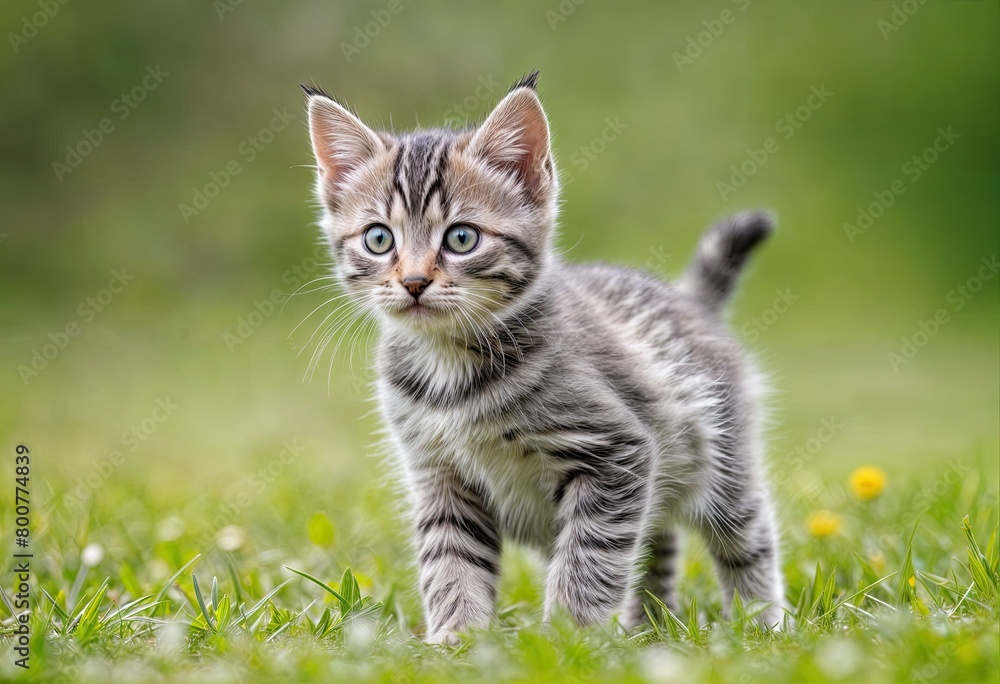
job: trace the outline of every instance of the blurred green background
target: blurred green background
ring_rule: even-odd
[[[477,120],[521,73],[537,68],[565,186],[560,243],[571,260],[600,259],[670,274],[681,269],[702,230],[723,213],[766,206],[779,214],[780,232],[755,259],[730,317],[773,379],[772,468],[788,475],[780,490],[788,498],[869,462],[882,466],[893,480],[942,474],[957,455],[996,483],[998,438],[998,274],[981,266],[997,256],[1000,219],[998,2],[760,0],[732,2],[545,2],[463,3],[401,0],[390,2],[66,3],[35,32],[26,26],[45,4],[16,1],[0,7],[6,38],[0,65],[6,103],[0,111],[0,359],[0,429],[5,445],[31,444],[40,497],[70,491],[119,449],[125,456],[87,499],[107,520],[128,519],[131,496],[198,531],[218,505],[250,487],[250,474],[274,461],[290,439],[303,449],[280,484],[229,518],[256,533],[266,527],[291,544],[306,537],[305,527],[284,527],[291,508],[326,511],[338,529],[366,529],[371,514],[393,529],[391,473],[370,457],[376,420],[365,397],[367,336],[351,328],[334,359],[328,348],[312,381],[303,382],[323,308],[292,332],[329,294],[309,286],[272,314],[264,301],[326,271],[312,266],[318,238],[300,80],[320,84],[354,107],[370,123],[399,129],[440,124],[448,114]],[[827,418],[843,427],[801,468],[787,455],[816,435]],[[122,435],[151,416],[159,398],[179,407],[131,448]],[[894,186],[904,189],[862,235],[844,229]],[[104,304],[99,303],[115,268],[135,278]],[[752,172],[734,193],[719,190],[743,164]],[[908,339],[917,353],[894,368],[888,355],[903,352]],[[981,276],[974,295],[953,290]],[[92,536],[81,512],[78,540]],[[67,343],[60,335],[74,322],[80,329]],[[959,135],[948,144],[939,139],[939,128]],[[238,337],[248,318],[253,334]]]

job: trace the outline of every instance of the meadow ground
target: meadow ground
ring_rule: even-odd
[[[654,614],[653,626],[626,635],[614,629],[578,630],[565,623],[540,624],[542,565],[531,553],[512,547],[505,556],[499,624],[453,651],[424,646],[406,525],[399,518],[392,471],[370,454],[376,420],[365,402],[362,352],[301,384],[306,361],[284,335],[306,306],[268,321],[231,352],[219,334],[184,317],[160,319],[159,335],[126,323],[75,341],[4,412],[5,462],[13,467],[15,445],[25,443],[31,452],[31,599],[30,680],[95,682],[116,681],[359,681],[954,682],[996,681],[998,669],[997,452],[996,357],[993,342],[929,345],[907,366],[904,383],[886,361],[885,349],[837,349],[838,364],[823,363],[832,351],[795,345],[760,350],[761,363],[776,373],[770,464],[779,484],[792,630],[765,635],[750,627],[748,606],[724,622],[708,558],[695,538],[687,544],[680,615]],[[5,580],[0,678],[17,677],[12,585]],[[0,501],[0,539],[14,539],[13,493]],[[5,354],[24,356],[39,335],[32,332],[9,342]],[[865,464],[881,468],[865,488],[850,475]],[[6,555],[3,575],[11,579],[12,557]],[[202,350],[193,364],[188,349]]]
[[[7,48],[0,50],[0,80],[10,104],[0,112],[0,386],[0,680],[83,682],[563,682],[996,682],[1000,668],[997,546],[1000,434],[998,126],[1000,115],[1000,3],[950,0],[704,0],[680,2],[302,0],[292,3],[185,0],[161,3],[17,0],[0,4]],[[328,348],[312,381],[303,383],[325,294],[306,288],[279,311],[272,301],[325,271],[316,261],[311,159],[299,81],[316,82],[346,101],[369,123],[395,129],[478,121],[515,78],[536,67],[563,184],[560,246],[570,256],[677,274],[707,223],[733,211],[767,206],[779,216],[778,233],[755,255],[730,317],[773,381],[768,459],[780,508],[792,630],[764,635],[750,629],[746,606],[724,622],[709,560],[696,538],[686,545],[680,615],[653,614],[650,628],[630,634],[541,624],[542,563],[523,549],[506,549],[497,625],[450,652],[424,646],[409,541],[392,472],[372,453],[377,420],[367,399],[363,338],[345,340],[331,367]],[[18,667],[17,491],[17,477],[29,477],[30,671]],[[30,475],[17,474],[17,445],[29,448]],[[880,470],[853,487],[852,474],[868,465]]]

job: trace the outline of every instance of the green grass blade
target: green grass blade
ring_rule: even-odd
[[[827,612],[820,616],[821,619],[831,616],[834,612],[842,606],[848,603],[859,596],[863,596],[867,597],[867,593],[872,589],[880,585],[893,577],[897,574],[894,572],[868,585],[851,595],[841,600],[831,607]]]
[[[198,554],[176,571],[164,584],[155,597],[154,603],[159,603],[170,589],[177,581],[180,576],[192,565],[200,558],[200,554]]]
[[[283,566],[288,570],[304,578],[309,580],[322,588],[340,601],[342,606],[345,604],[351,605],[348,601],[348,599],[321,580],[307,573],[288,566]]]
[[[984,554],[976,540],[968,515],[961,520],[961,526],[967,540],[968,567],[977,591],[982,599],[988,603],[996,602],[1000,588],[1000,581],[993,561]],[[988,548],[992,556],[993,550],[993,542],[992,537]]]
[[[196,575],[192,575],[193,582],[193,586],[197,601],[207,624],[212,631],[217,631],[216,625],[210,615],[199,586]]]
[[[86,644],[96,635],[100,621],[100,608],[106,595],[110,580],[106,578],[96,593],[81,610],[74,623],[74,635],[81,644]]]
[[[346,616],[357,606],[361,603],[361,595],[359,586],[349,566],[344,572],[341,581],[340,588],[340,592],[344,599],[341,603],[341,615]]]
[[[214,611],[217,624],[217,628],[220,633],[226,631],[230,624],[231,610],[231,602],[228,595],[224,594],[220,600],[217,607],[213,606]]]
[[[235,605],[242,605],[244,601],[242,593],[242,589],[237,570],[231,559],[227,560],[227,565],[234,588],[235,600]]]
[[[244,622],[247,621],[252,620],[257,612],[264,608],[269,600],[275,596],[282,588],[292,581],[292,578],[288,578],[282,582],[269,592],[252,607],[244,613]]]
[[[915,586],[911,586],[910,581],[913,577],[915,583],[915,574],[912,559],[912,545],[919,523],[919,518],[914,526],[906,546],[902,567],[899,573],[899,580],[897,584],[896,599],[899,604],[913,606],[916,595]]]

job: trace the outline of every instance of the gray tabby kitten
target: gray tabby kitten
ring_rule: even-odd
[[[677,609],[678,523],[694,529],[704,538],[717,565],[726,607],[734,594],[768,603],[757,619],[765,626],[779,626],[784,611],[775,517],[761,469],[754,375],[721,321],[721,311],[750,252],[773,230],[770,216],[760,213],[733,216],[706,234],[689,269],[676,285],[644,273],[609,266],[565,264],[554,249],[558,191],[548,124],[531,75],[516,83],[481,125],[465,130],[420,130],[402,135],[372,130],[325,92],[305,85],[323,228],[332,248],[338,279],[352,300],[377,317],[377,393],[391,443],[410,493],[429,641],[455,643],[459,631],[487,625],[494,614],[502,543],[505,538],[536,547],[548,557],[545,616],[564,609],[580,624],[604,623],[620,612],[626,626],[643,620],[642,587]]]

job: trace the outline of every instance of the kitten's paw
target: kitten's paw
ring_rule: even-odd
[[[624,632],[629,633],[641,626],[646,625],[647,621],[647,617],[644,611],[638,610],[632,606],[628,606],[625,611],[619,614],[617,620],[617,624]]]
[[[618,616],[618,625],[627,632],[632,632],[638,629],[648,627],[652,624],[647,613],[647,603],[643,595],[635,595],[627,600],[625,606]],[[668,608],[673,614],[677,615],[676,602],[668,597]],[[659,608],[654,605],[649,605],[651,615],[659,615]]]
[[[755,617],[755,622],[761,627],[769,631],[775,632],[794,631],[794,621],[789,613],[779,604],[770,604]]]
[[[426,636],[425,642],[429,644],[438,645],[453,648],[460,646],[463,640],[459,634],[449,629],[440,629]]]

